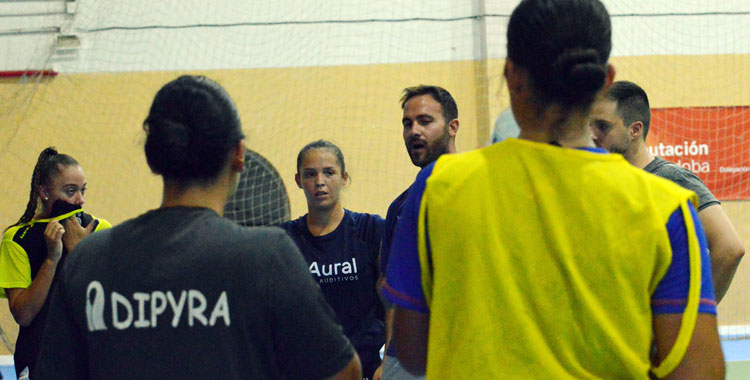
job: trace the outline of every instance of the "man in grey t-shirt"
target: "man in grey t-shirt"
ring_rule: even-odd
[[[613,153],[619,153],[633,165],[654,174],[670,180],[697,193],[699,199],[698,214],[705,231],[710,253],[716,300],[720,301],[727,291],[741,259],[744,254],[744,247],[735,229],[718,201],[700,179],[693,173],[673,163],[652,155],[648,150],[645,141],[649,130],[650,118],[650,108],[647,95],[643,89],[632,82],[618,81],[609,88],[604,96],[597,101],[593,107],[590,122],[595,143]]]
[[[670,180],[685,188],[692,190],[699,196],[699,204],[697,208],[699,212],[713,205],[720,205],[720,203],[699,177],[692,172],[676,164],[658,157],[652,157],[653,159],[643,168],[645,171]]]

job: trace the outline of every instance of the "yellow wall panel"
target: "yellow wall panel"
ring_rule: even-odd
[[[283,177],[289,193],[293,218],[306,213],[305,198],[293,181],[297,152],[306,143],[321,138],[332,140],[343,149],[353,181],[344,194],[345,207],[358,211],[385,214],[388,204],[411,183],[417,171],[407,156],[401,135],[401,112],[399,100],[403,88],[419,84],[436,84],[448,89],[458,102],[460,127],[457,143],[459,152],[474,149],[487,139],[488,128],[496,115],[508,105],[501,60],[488,60],[486,67],[489,77],[476,79],[475,72],[486,68],[471,61],[348,66],[207,71],[203,73],[223,84],[237,103],[249,147],[261,153],[273,163]],[[3,181],[0,191],[0,225],[6,226],[16,221],[23,211],[28,198],[30,176],[38,154],[45,146],[54,145],[77,158],[83,165],[90,187],[85,208],[91,213],[118,223],[159,206],[161,191],[161,180],[149,172],[143,152],[144,135],[141,126],[156,90],[181,72],[157,72],[65,74],[37,83],[0,82],[0,171]],[[750,56],[727,55],[723,56],[657,56],[612,58],[619,79],[628,79],[643,85],[649,93],[653,107],[717,106],[750,105],[750,84],[737,82],[750,73]],[[750,209],[748,202],[733,202],[730,213],[747,243]],[[749,323],[746,310],[738,306],[721,305],[731,323]],[[728,296],[728,302],[744,303],[747,294],[737,295],[732,290],[750,287],[744,268]],[[479,120],[487,114],[491,120]]]

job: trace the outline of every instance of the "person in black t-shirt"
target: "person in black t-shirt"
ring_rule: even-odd
[[[376,284],[379,276],[378,255],[384,229],[384,221],[380,216],[350,211],[343,208],[340,199],[341,188],[347,186],[349,179],[341,149],[326,140],[319,140],[305,146],[298,155],[295,181],[305,194],[308,206],[308,214],[281,225],[293,239],[304,255],[314,280],[319,284],[327,301],[331,305],[343,326],[345,333],[361,358],[364,378],[370,378],[381,363],[379,352],[385,341],[384,310],[376,290]]]
[[[361,379],[360,362],[316,284],[308,277],[305,263],[291,239],[276,228],[246,228],[220,216],[239,180],[245,152],[240,120],[233,101],[221,86],[206,77],[182,76],[165,85],[156,95],[144,125],[146,133],[145,153],[151,170],[163,177],[164,190],[161,207],[106,231],[91,236],[78,245],[64,267],[57,292],[53,295],[48,326],[43,340],[37,370],[39,379],[344,379]]]

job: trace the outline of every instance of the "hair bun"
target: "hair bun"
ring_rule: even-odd
[[[604,84],[606,77],[606,68],[600,61],[599,56],[594,49],[588,49],[584,50],[575,50],[565,52],[559,56],[552,66],[554,76],[557,80],[559,89],[565,93],[572,94],[584,94],[598,91]]]
[[[40,154],[38,161],[43,161],[58,154],[58,152],[54,146],[52,146],[44,149]]]
[[[176,171],[181,171],[186,167],[185,163],[190,161],[191,157],[189,149],[191,139],[188,129],[184,124],[167,119],[162,118],[146,119],[147,131],[147,139],[145,145],[145,149],[148,162],[151,167],[153,172],[157,174],[170,173]]]
[[[243,137],[241,125],[236,106],[224,88],[211,79],[200,76],[181,76],[164,85],[155,96],[143,127],[147,134],[145,149],[146,157],[150,167],[154,173],[162,175],[166,179],[175,180],[186,186],[196,182],[209,181],[217,178],[229,160],[229,153]]]

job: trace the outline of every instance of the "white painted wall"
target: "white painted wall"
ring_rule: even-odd
[[[278,0],[274,1],[222,0],[203,1],[193,0],[80,0],[69,5],[69,15],[61,14],[66,10],[64,1],[22,1],[0,0],[0,70],[40,69],[47,66],[65,72],[220,69],[267,67],[289,67],[459,60],[477,59],[475,20],[469,19],[442,22],[420,21],[346,23],[355,20],[405,20],[415,18],[447,19],[469,17],[475,14],[479,0],[389,0],[367,1],[345,0]],[[605,0],[614,24],[614,56],[669,54],[750,54],[750,0],[655,0]],[[485,6],[487,33],[487,53],[490,58],[503,58],[505,51],[505,32],[508,16],[516,4],[516,0],[487,0]],[[81,46],[76,50],[55,51],[55,34],[14,34],[20,29],[30,31],[59,26],[63,32],[80,36]],[[148,30],[149,26],[175,27],[199,24],[215,24],[224,26]],[[253,23],[315,22],[335,19],[338,23],[247,25]],[[109,27],[146,28],[138,30],[102,30]],[[12,14],[44,14],[11,17]],[[683,15],[686,13],[705,13],[701,15]],[[672,13],[677,15],[645,16]]]

